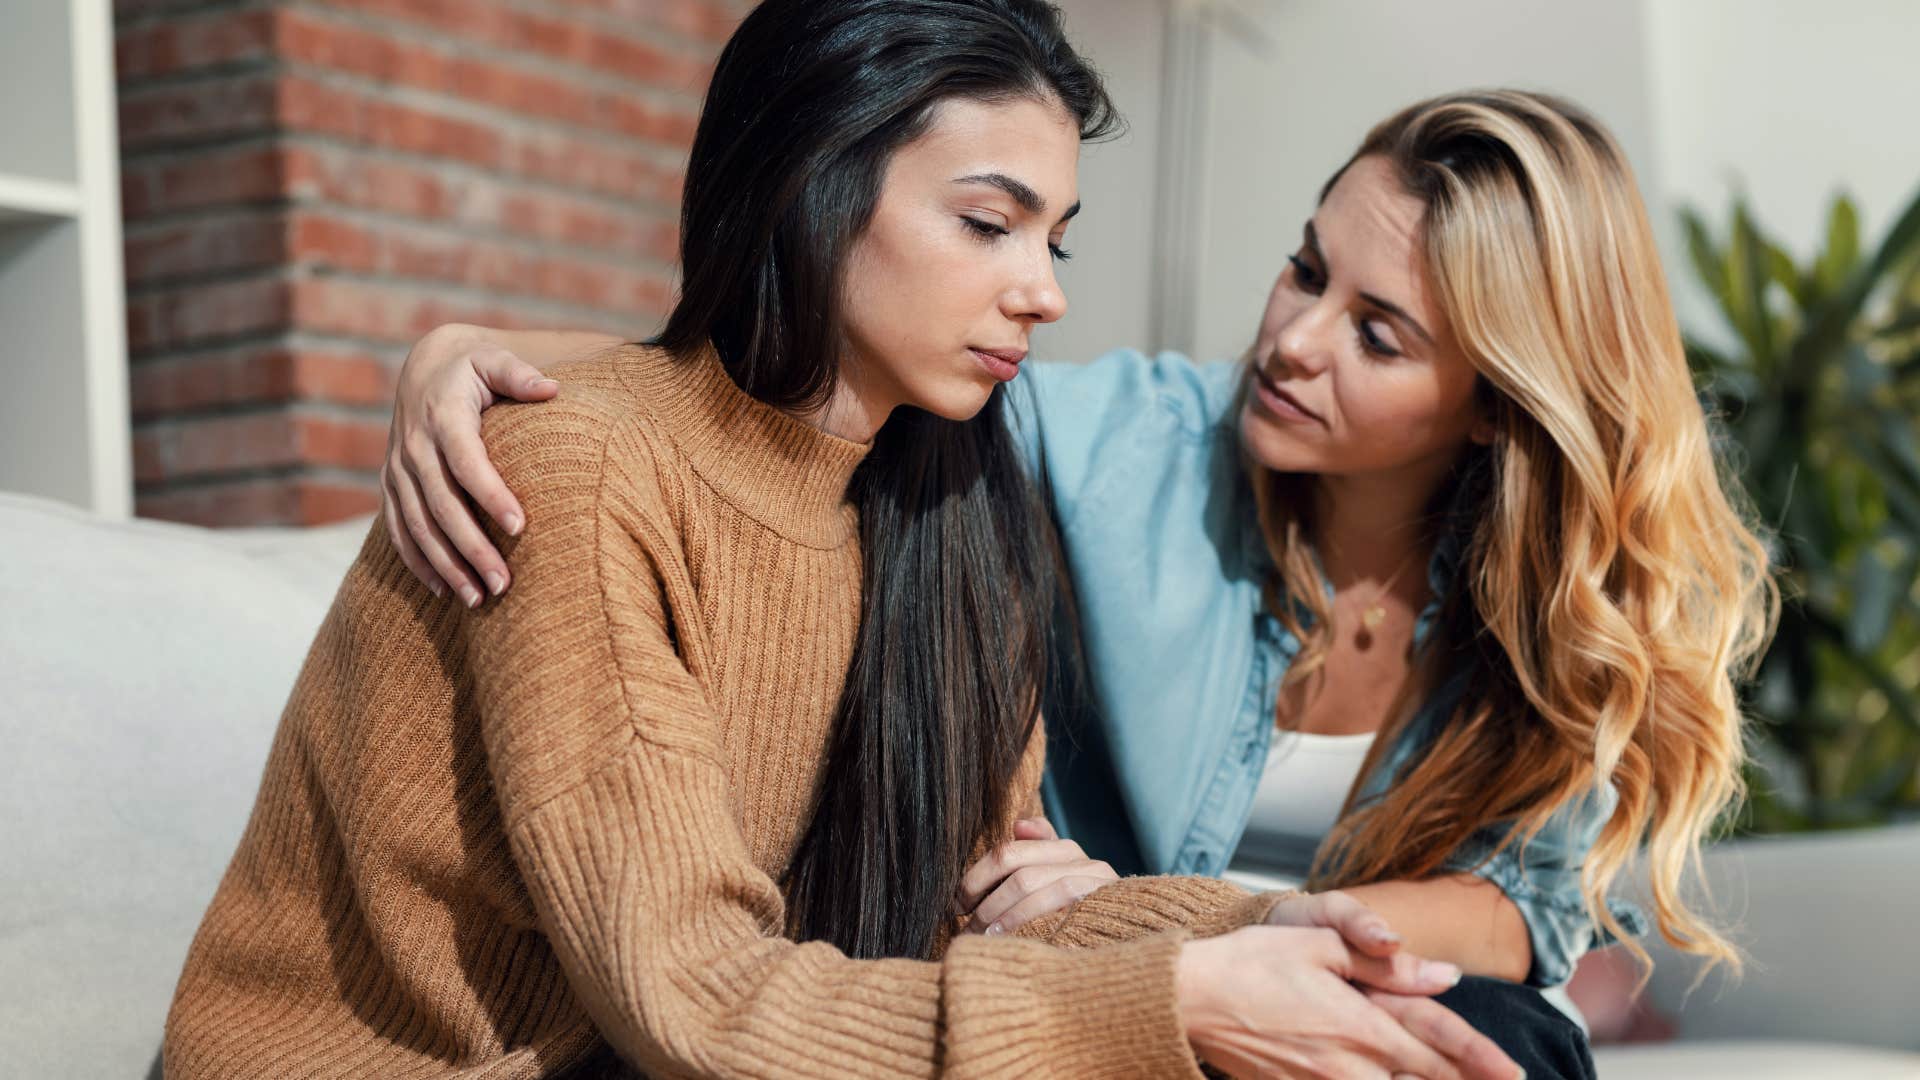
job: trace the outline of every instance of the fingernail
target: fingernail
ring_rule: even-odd
[[[1402,940],[1401,936],[1384,926],[1377,926],[1368,931],[1370,939],[1382,944],[1397,943]]]
[[[1421,973],[1423,981],[1443,982],[1450,987],[1457,985],[1460,981],[1463,973],[1458,967],[1450,963],[1431,961],[1423,962]]]
[[[1515,1075],[1515,1080],[1526,1080],[1527,1074],[1525,1068],[1518,1068]]]
[[[989,936],[997,936],[1005,934],[1004,928],[998,920],[987,927],[984,933]]]
[[[477,608],[482,600],[479,591],[471,586],[461,586],[460,593],[462,600],[469,609]]]
[[[530,385],[530,389],[535,390],[541,390],[550,387],[555,387],[559,385],[556,379],[549,378],[544,378],[533,381]]]
[[[432,582],[427,584],[431,593],[437,598],[444,598],[446,591],[444,584],[437,582]]]
[[[485,577],[490,593],[496,597],[502,594],[507,582],[504,574],[495,571],[488,573]]]
[[[505,517],[503,524],[508,534],[515,536],[519,535],[523,526],[523,521],[520,515],[516,513],[510,513]]]

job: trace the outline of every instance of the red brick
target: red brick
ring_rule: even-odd
[[[266,279],[203,284],[166,289],[128,298],[129,350],[136,353],[288,328],[291,305],[288,283],[282,280]]]
[[[371,146],[460,161],[491,169],[500,163],[503,137],[498,131],[478,123],[382,100],[370,93],[324,84],[303,76],[289,75],[279,80],[274,120],[282,129],[330,135]]]
[[[242,9],[217,13],[211,16],[145,24],[120,33],[116,45],[116,65],[121,82],[172,74],[213,65],[263,60],[272,56],[272,16],[268,11]]]
[[[294,212],[288,222],[286,260],[297,265],[317,265],[370,272],[380,269],[380,252],[384,242],[380,235],[338,218],[307,212]]]
[[[387,83],[401,85],[500,109],[531,118],[555,120],[577,126],[587,126],[680,148],[690,145],[697,117],[691,103],[677,108],[645,102],[632,93],[611,92],[492,60],[460,55],[432,46],[396,40],[390,35],[316,19],[297,12],[281,12],[275,22],[276,43],[283,59]]]
[[[134,364],[130,375],[133,416],[141,418],[239,405],[282,404],[298,400],[357,406],[390,406],[397,364],[367,353],[286,346],[272,343],[237,347]]]
[[[601,100],[602,114],[598,125],[632,136],[678,147],[690,148],[696,131],[698,116],[685,110],[667,109],[637,97],[608,97]]]
[[[159,214],[235,203],[274,200],[285,195],[285,169],[281,149],[271,146],[251,146],[234,149],[209,150],[189,157],[156,161],[139,161],[122,166],[123,212],[128,222]]]
[[[345,484],[308,481],[297,483],[294,488],[295,503],[293,523],[305,526],[315,526],[342,521],[379,511],[380,503],[376,482],[370,479],[360,486],[350,486]]]
[[[231,481],[176,490],[148,491],[136,494],[136,513],[140,516],[216,527],[269,525],[308,526],[341,521],[376,511],[379,505],[377,486],[372,478],[357,482],[282,477]]]
[[[394,376],[408,344],[437,324],[456,320],[514,327],[566,325],[641,333],[671,302],[682,162],[716,47],[746,6],[739,0],[118,0],[128,318],[139,513],[214,524],[311,523],[373,510]],[[345,416],[313,405],[366,410]]]
[[[295,466],[308,466],[376,471],[384,455],[387,425],[383,419],[350,419],[274,409],[266,412],[162,420],[134,432],[136,483],[151,484]]]
[[[293,396],[294,383],[290,353],[280,346],[258,345],[132,365],[130,384],[131,406],[136,418],[206,409],[211,407],[287,401]]]
[[[553,0],[560,7],[594,11],[668,29],[717,43],[722,42],[729,36],[752,4],[751,0],[617,0]]]
[[[293,419],[293,439],[299,459],[304,464],[371,471],[377,471],[384,457],[389,423],[384,419],[355,419],[310,415],[296,415]]]
[[[500,225],[518,235],[641,256],[671,266],[678,257],[678,226],[650,212],[621,212],[592,203],[543,192],[524,192],[511,195],[500,209]]]
[[[468,322],[524,329],[540,322],[517,314],[510,305],[449,299],[430,291],[402,290],[385,285],[335,278],[296,281],[292,291],[293,320],[304,330],[408,345],[432,328],[446,322]]]
[[[636,270],[620,263],[599,262],[574,256],[547,255],[534,250],[442,231],[398,226],[367,228],[316,209],[296,211],[290,227],[290,258],[298,265],[418,282],[454,284],[508,296],[529,296],[612,311],[631,310],[637,302],[648,316],[660,314],[671,288],[664,273]]]
[[[277,411],[241,415],[168,420],[134,431],[136,483],[150,483],[300,464],[293,426]]]
[[[263,71],[123,92],[119,101],[119,135],[123,152],[169,145],[211,141],[270,131],[275,125],[277,86],[274,76]]]
[[[511,135],[503,144],[503,166],[515,174],[623,198],[650,198],[678,203],[683,174],[676,165],[671,170],[649,155],[616,149],[600,143],[556,131],[533,131]]]
[[[458,3],[447,0],[319,0],[324,6],[423,27],[453,39],[469,41],[504,50],[532,53],[643,83],[699,94],[704,88],[711,72],[711,58],[718,48],[680,52],[630,36],[612,33],[563,16],[548,16],[490,4]],[[703,37],[716,44],[729,35],[741,16],[705,4],[650,0],[621,16],[635,26],[660,27]]]
[[[436,218],[456,217],[463,208],[451,193],[452,181],[433,171],[433,165],[372,160],[352,150],[336,146],[293,144],[285,149],[286,181],[284,195],[297,200],[326,202],[408,216]]]
[[[285,150],[286,194],[296,200],[440,221],[539,240],[588,247],[671,265],[677,257],[677,225],[669,212],[637,201],[629,205],[544,188],[534,189],[499,175],[445,172],[432,163],[367,160],[347,147],[295,144]],[[676,172],[658,177],[659,190],[647,193],[648,200],[670,203],[676,199],[679,178]]]
[[[369,354],[304,350],[292,352],[292,374],[295,392],[301,399],[332,402],[349,405],[390,406],[393,400],[398,364]]]
[[[272,211],[242,210],[208,219],[144,227],[130,222],[125,235],[125,272],[128,283],[145,284],[183,276],[273,266],[285,261],[287,254],[282,216]]]

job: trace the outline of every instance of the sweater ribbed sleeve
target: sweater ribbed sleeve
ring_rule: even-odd
[[[721,714],[706,690],[716,656],[685,628],[701,610],[683,541],[670,520],[680,478],[659,466],[658,437],[610,415],[582,424],[590,410],[542,407],[490,411],[486,431],[491,456],[528,511],[523,536],[501,541],[517,577],[505,599],[466,622],[466,646],[484,747],[511,852],[572,992],[609,1044],[649,1074],[680,1076],[1035,1076],[1198,1075],[1175,1011],[1172,976],[1183,932],[1157,934],[1105,948],[1069,951],[1026,940],[958,940],[939,961],[852,960],[829,945],[786,940],[782,893],[750,855],[725,765]]]
[[[1210,937],[1262,923],[1275,905],[1292,894],[1284,892],[1251,893],[1232,882],[1201,876],[1158,875],[1127,877],[1094,891],[1071,906],[1030,920],[1017,929],[1016,935],[1063,947],[1080,948],[1109,945],[1179,928],[1189,931],[1194,938]]]

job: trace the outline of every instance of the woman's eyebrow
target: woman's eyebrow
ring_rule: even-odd
[[[1365,302],[1402,322],[1419,337],[1431,345],[1434,341],[1432,335],[1411,315],[1398,305],[1375,294],[1359,291],[1358,296]],[[1331,278],[1332,271],[1328,261],[1318,242],[1317,232],[1310,219],[1304,227],[1304,244],[1320,265],[1323,278]]]
[[[1029,185],[1004,173],[994,172],[968,175],[955,179],[955,184],[982,184],[994,187],[1009,195],[1027,213],[1037,215],[1044,213],[1047,205],[1045,199]],[[1078,214],[1082,204],[1076,201],[1059,219],[1063,223]]]

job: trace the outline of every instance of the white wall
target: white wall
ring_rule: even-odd
[[[1470,86],[1512,85],[1563,93],[1590,107],[1615,129],[1639,169],[1650,169],[1653,141],[1647,106],[1644,31],[1636,4],[1462,0],[1437,5],[1393,0],[1210,0],[1233,14],[1212,20],[1205,51],[1202,152],[1190,162],[1199,198],[1184,208],[1198,272],[1170,286],[1190,290],[1193,319],[1184,340],[1150,341],[1152,306],[1166,301],[1129,262],[1153,259],[1152,182],[1161,152],[1181,152],[1158,124],[1159,94],[1169,77],[1159,50],[1166,0],[1064,0],[1071,34],[1102,70],[1138,130],[1126,145],[1089,150],[1082,165],[1082,193],[1090,208],[1073,241],[1078,257],[1065,278],[1074,308],[1066,323],[1042,336],[1038,354],[1081,360],[1118,345],[1178,347],[1207,357],[1237,353],[1250,340],[1265,296],[1327,176],[1348,156],[1371,125],[1417,99]],[[1190,9],[1208,4],[1176,0]]]
[[[1691,0],[1681,3],[1646,0],[1654,110],[1665,201],[1692,203],[1718,222],[1735,191],[1746,191],[1761,222],[1797,257],[1810,254],[1824,234],[1825,209],[1835,191],[1847,188],[1862,206],[1864,235],[1875,239],[1920,185],[1920,4],[1905,0]]]
[[[1088,360],[1115,346],[1145,344],[1150,335],[1154,220],[1160,140],[1159,91],[1164,76],[1161,34],[1164,0],[1069,0],[1062,4],[1072,42],[1106,74],[1110,90],[1128,125],[1128,133],[1110,142],[1089,146],[1083,151],[1080,178],[1083,212],[1070,228],[1066,246],[1075,258],[1060,267],[1059,278],[1069,298],[1069,313],[1061,323],[1038,329],[1031,344],[1036,359]]]
[[[1265,295],[1325,179],[1375,121],[1422,97],[1465,87],[1507,85],[1558,92],[1588,107],[1615,131],[1636,168],[1674,282],[1683,322],[1711,333],[1715,328],[1679,244],[1676,211],[1684,201],[1719,221],[1733,191],[1745,190],[1761,219],[1798,258],[1812,252],[1831,193],[1844,186],[1858,198],[1870,243],[1920,184],[1920,83],[1914,72],[1920,38],[1920,2],[1904,0],[1641,0],[1637,3],[1548,0],[1063,0],[1071,34],[1104,71],[1136,130],[1123,144],[1089,149],[1082,163],[1082,193],[1089,208],[1071,243],[1080,257],[1062,274],[1073,306],[1066,322],[1036,337],[1038,355],[1082,360],[1119,345],[1180,347],[1204,356],[1232,355],[1248,342]],[[1161,131],[1160,94],[1172,82],[1162,40],[1168,6],[1235,12],[1212,21],[1205,45],[1203,121],[1189,179],[1198,197],[1171,209],[1191,235],[1196,272],[1159,282],[1153,274],[1156,176],[1163,154],[1178,153],[1184,133]],[[1154,342],[1154,311],[1190,291],[1191,327]]]
[[[1653,171],[1640,14],[1637,4],[1456,0],[1443,4],[1380,0],[1347,0],[1331,3],[1262,0],[1245,4],[1271,39],[1270,45],[1226,43],[1216,48],[1208,178],[1201,238],[1198,319],[1193,347],[1204,356],[1233,355],[1250,343],[1264,299],[1327,177],[1346,159],[1372,125],[1417,99],[1468,87],[1509,86],[1561,93],[1588,107],[1613,129],[1641,174]]]
[[[1733,195],[1743,192],[1761,226],[1801,262],[1823,246],[1827,210],[1836,192],[1847,190],[1860,208],[1864,248],[1870,251],[1899,210],[1920,190],[1920,87],[1916,87],[1915,65],[1920,56],[1920,5],[1909,0],[1690,0],[1684,3],[1644,0],[1649,48],[1650,84],[1662,186],[1650,199],[1666,215],[1668,262],[1682,325],[1712,340],[1731,337],[1692,272],[1671,221],[1681,205],[1692,205],[1721,233]]]

